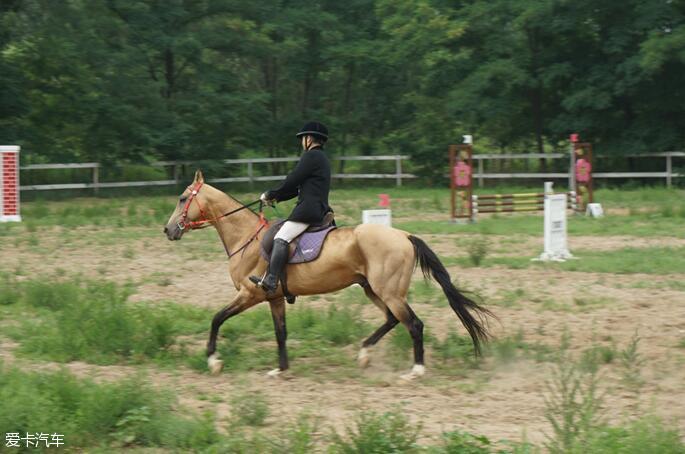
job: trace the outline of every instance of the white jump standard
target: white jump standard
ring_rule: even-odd
[[[544,211],[544,251],[537,260],[544,261],[564,261],[573,257],[568,249],[567,242],[567,218],[566,214],[567,202],[567,196],[565,193],[559,194],[554,194],[552,189],[553,183],[546,181],[545,186]]]

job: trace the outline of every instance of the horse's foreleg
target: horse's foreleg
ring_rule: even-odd
[[[225,321],[251,307],[259,302],[259,300],[252,298],[249,293],[240,292],[230,304],[215,314],[212,321],[209,340],[207,346],[208,365],[210,372],[214,375],[219,373],[223,366],[223,361],[220,360],[216,349],[217,338],[219,329]]]
[[[276,338],[278,346],[279,368],[273,370],[268,373],[269,376],[276,376],[283,371],[287,370],[289,366],[286,345],[287,334],[286,323],[286,311],[283,297],[278,299],[270,301],[270,305]]]

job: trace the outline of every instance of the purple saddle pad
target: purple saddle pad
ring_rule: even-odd
[[[292,242],[295,243],[294,250],[291,254],[288,263],[293,264],[311,262],[319,257],[323,244],[329,232],[337,227],[333,225],[325,229],[314,232],[305,232]],[[261,254],[264,259],[268,261],[270,257],[262,247],[261,250]]]

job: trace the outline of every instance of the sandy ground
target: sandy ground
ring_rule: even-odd
[[[440,360],[427,354],[427,376],[419,382],[401,383],[397,372],[385,362],[385,347],[382,342],[372,350],[372,365],[357,377],[320,381],[291,374],[279,379],[266,378],[264,370],[213,377],[186,369],[170,372],[150,366],[96,366],[76,361],[67,365],[75,374],[106,380],[121,379],[142,368],[154,384],[175,388],[183,404],[196,409],[214,409],[221,419],[230,416],[230,396],[238,389],[263,392],[270,406],[269,422],[275,429],[305,411],[318,417],[321,427],[341,428],[352,422],[359,409],[386,411],[397,405],[417,423],[421,423],[426,437],[436,437],[444,430],[461,429],[499,439],[520,440],[522,436],[535,443],[542,443],[550,428],[544,416],[546,395],[553,363],[521,358],[505,363],[490,358],[481,369],[466,369],[459,378],[450,378],[431,369],[431,364]],[[619,361],[599,369],[606,395],[604,409],[609,420],[618,421],[651,411],[677,426],[685,435],[685,349],[677,345],[685,338],[685,293],[660,284],[685,280],[685,275],[655,275],[564,272],[552,269],[449,268],[451,274],[461,286],[479,292],[500,320],[491,324],[493,335],[502,338],[521,333],[527,343],[541,343],[558,350],[562,333],[567,330],[572,337],[570,353],[577,355],[594,343],[625,348],[637,331],[640,337],[639,352],[644,361],[641,372],[644,383],[638,395],[622,382]],[[28,244],[25,240],[3,245],[1,270],[20,273],[20,280],[55,273],[138,283],[138,291],[131,299],[138,302],[171,301],[219,309],[236,293],[227,275],[227,262],[221,245],[212,232],[199,232],[195,238],[171,244],[160,234],[132,229],[124,237],[108,229],[79,228],[66,238],[60,228],[41,231],[39,244]],[[685,239],[614,237],[570,237],[570,249],[614,250],[628,247],[685,246]],[[459,325],[449,307],[416,301],[414,309],[434,336],[441,338]],[[517,239],[493,236],[491,246],[494,254],[536,257],[542,250],[542,238],[521,237]],[[441,256],[464,256],[464,239],[456,235],[421,235]],[[0,359],[31,368],[51,368],[57,365],[13,358],[12,350],[17,346],[5,338],[0,345]],[[373,326],[382,322],[381,314],[370,304],[360,312]],[[317,307],[330,304],[327,299],[300,298],[297,304]],[[217,402],[198,397],[199,392],[222,397]],[[351,347],[343,351],[354,358],[355,350]]]

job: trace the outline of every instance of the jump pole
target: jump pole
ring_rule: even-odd
[[[0,146],[0,222],[20,222],[21,218],[19,208],[19,159],[20,146]]]

